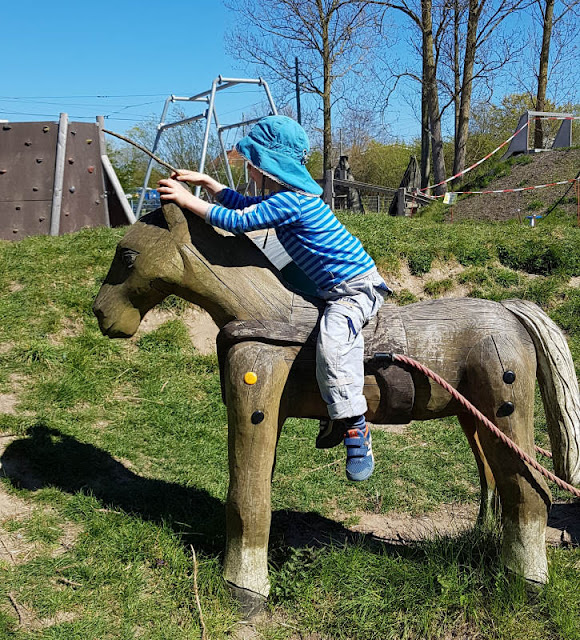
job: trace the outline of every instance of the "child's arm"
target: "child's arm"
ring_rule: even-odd
[[[162,201],[172,201],[182,208],[189,210],[213,225],[234,233],[242,233],[253,230],[269,228],[274,228],[282,224],[290,223],[299,218],[300,214],[299,204],[289,192],[277,194],[277,198],[271,198],[255,204],[246,209],[234,210],[217,205],[212,205],[196,197],[178,182],[170,179],[160,180],[158,189]]]
[[[180,172],[172,174],[171,178],[183,182],[187,182],[204,188],[223,206],[229,209],[244,209],[260,202],[265,198],[262,196],[244,196],[236,191],[220,183],[208,175],[199,172],[186,170],[180,170]]]
[[[200,217],[205,219],[207,213],[211,205],[205,201],[197,197],[193,194],[181,184],[175,180],[169,179],[164,179],[159,181],[159,185],[158,190],[161,194],[160,199],[163,201],[174,201],[179,207],[187,209]]]

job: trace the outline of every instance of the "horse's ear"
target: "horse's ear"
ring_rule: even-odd
[[[162,211],[171,233],[177,241],[186,242],[190,241],[191,238],[186,217],[181,209],[175,204],[171,202],[162,204]]]

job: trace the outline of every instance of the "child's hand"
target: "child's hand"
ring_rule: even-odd
[[[197,185],[203,185],[208,177],[207,175],[199,172],[188,170],[179,170],[179,172],[173,173],[171,176],[172,179],[179,181],[191,183]]]
[[[159,185],[158,190],[161,194],[160,199],[163,201],[172,201],[180,207],[183,208],[191,209],[197,199],[188,189],[175,180],[169,179],[164,179],[159,181]]]

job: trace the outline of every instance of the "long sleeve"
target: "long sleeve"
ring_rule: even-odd
[[[242,209],[232,209],[221,206],[215,205],[208,210],[206,221],[212,225],[237,234],[260,229],[275,228],[292,223],[300,218],[301,212],[300,202],[295,193],[291,192],[281,192],[252,203]],[[244,202],[256,199],[240,196]]]
[[[225,188],[216,195],[217,200],[224,208],[231,209],[240,210],[260,202],[266,197],[262,196],[245,196],[229,188]]]

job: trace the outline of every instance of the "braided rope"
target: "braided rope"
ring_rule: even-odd
[[[404,363],[417,369],[425,375],[433,380],[447,391],[464,407],[505,444],[516,453],[519,457],[533,468],[560,487],[570,492],[576,497],[580,497],[580,490],[567,483],[560,478],[543,467],[539,463],[526,453],[508,437],[462,395],[448,383],[435,373],[417,361],[400,354],[393,354],[393,360]],[[540,453],[548,453],[543,450]]]

